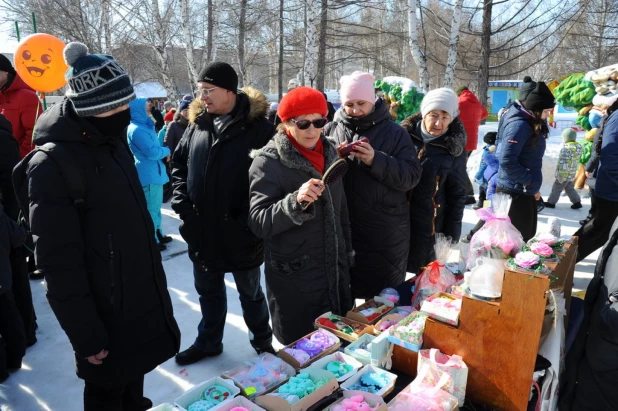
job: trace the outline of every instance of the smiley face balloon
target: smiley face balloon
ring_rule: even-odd
[[[35,90],[41,92],[51,92],[63,87],[66,83],[64,76],[68,68],[63,58],[63,52],[65,45],[61,40],[48,34],[40,33],[36,33],[26,37],[20,41],[15,52],[14,59],[15,69],[24,82]]]

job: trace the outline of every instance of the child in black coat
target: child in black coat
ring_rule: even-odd
[[[0,203],[0,334],[1,338],[0,343],[0,383],[8,378],[8,370],[13,370],[21,368],[22,359],[25,353],[26,345],[26,339],[24,325],[16,306],[12,290],[12,271],[9,256],[11,249],[22,245],[26,239],[26,231],[5,214],[3,207]]]

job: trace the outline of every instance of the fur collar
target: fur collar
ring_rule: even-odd
[[[239,104],[241,99],[246,98],[248,99],[249,107],[248,113],[246,116],[246,121],[250,123],[257,119],[265,117],[269,107],[267,100],[263,93],[258,90],[251,87],[244,87],[238,91],[237,98],[237,104]],[[196,98],[191,103],[189,107],[189,114],[188,116],[190,123],[196,124],[198,119],[204,115],[205,115],[205,104],[200,98]]]
[[[443,135],[428,143],[428,145],[436,145],[445,147],[448,150],[450,154],[456,157],[460,155],[464,152],[467,139],[467,135],[465,129],[461,121],[457,116],[449,126],[447,132]],[[422,141],[422,138],[417,131],[418,126],[422,120],[422,114],[419,112],[403,120],[400,125],[406,129],[412,138]]]
[[[308,172],[312,177],[320,179],[322,177],[309,161],[293,146],[285,132],[279,131],[265,147],[259,150],[254,150],[250,153],[251,158],[262,156],[280,160],[283,165],[292,169],[296,169]],[[320,136],[324,146],[325,168],[326,169],[339,158],[336,149],[328,139],[323,136]]]

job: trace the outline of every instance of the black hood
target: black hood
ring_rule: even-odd
[[[33,134],[33,140],[36,146],[41,146],[49,142],[71,142],[88,143],[97,145],[112,143],[118,138],[110,138],[99,133],[97,129],[86,120],[78,116],[74,110],[72,104],[69,99],[65,97],[62,101],[56,104],[42,114],[37,121],[35,127]]]
[[[379,97],[376,101],[374,110],[366,116],[359,118],[352,117],[346,114],[343,106],[336,112],[334,120],[336,122],[341,122],[351,129],[357,131],[367,130],[375,125],[387,120],[391,120],[391,117],[384,100]]]

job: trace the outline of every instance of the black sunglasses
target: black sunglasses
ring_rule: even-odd
[[[328,120],[323,118],[321,119],[317,119],[312,121],[308,120],[299,120],[291,119],[292,122],[294,122],[298,129],[302,130],[306,130],[307,129],[312,125],[315,127],[313,128],[320,129],[322,128],[327,124]]]

